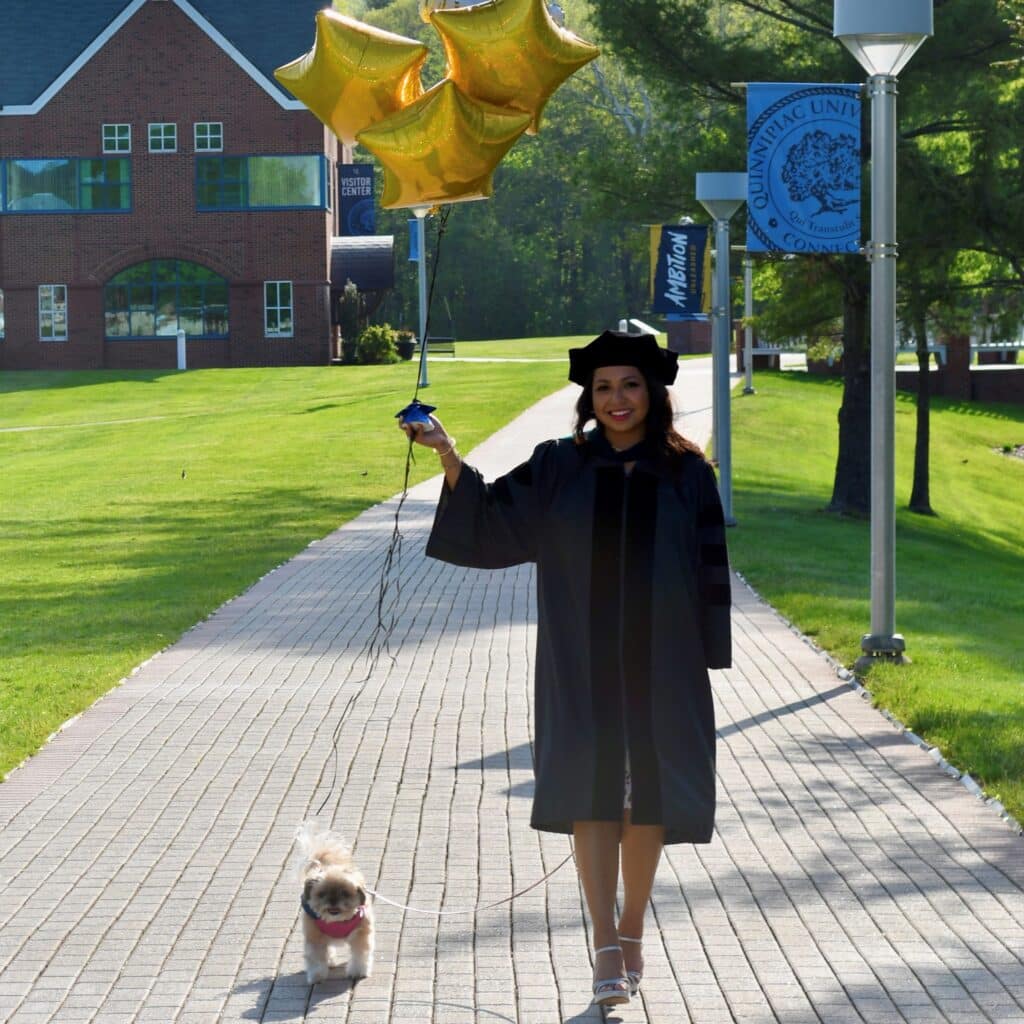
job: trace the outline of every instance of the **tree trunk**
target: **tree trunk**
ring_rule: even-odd
[[[838,414],[839,430],[839,443],[832,498],[828,507],[829,511],[857,517],[867,517],[870,509],[870,349],[867,326],[869,289],[865,274],[854,274],[844,281],[843,346],[844,387],[842,403]]]
[[[936,515],[930,503],[929,458],[930,430],[930,358],[928,353],[926,327],[923,318],[915,318],[914,327],[918,368],[918,383],[916,409],[916,432],[912,492],[909,504],[910,511],[924,515]]]

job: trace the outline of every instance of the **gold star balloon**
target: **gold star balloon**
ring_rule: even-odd
[[[359,132],[417,100],[423,94],[420,72],[429,51],[425,44],[371,26],[340,14],[329,8],[317,12],[315,46],[306,54],[274,71],[275,78],[298,98],[346,144],[352,145]]]
[[[445,9],[436,7],[430,11],[430,20],[442,38],[448,62],[448,76],[469,96],[500,106],[511,106],[531,114],[530,133],[536,133],[543,108],[554,91],[575,71],[599,55],[599,49],[554,23],[544,0],[488,0],[471,7]]]
[[[430,20],[431,13],[436,10],[463,8],[475,5],[482,2],[487,2],[487,0],[420,0],[420,13],[421,19],[428,24]]]
[[[487,198],[493,193],[492,176],[498,164],[531,121],[529,113],[481,102],[464,94],[453,81],[446,79],[403,110],[359,133],[356,141],[379,159],[384,168],[384,184],[381,202],[384,208],[416,207]]]

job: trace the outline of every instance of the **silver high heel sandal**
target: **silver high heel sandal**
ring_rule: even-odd
[[[593,1003],[602,1007],[626,1004],[630,1002],[630,983],[628,977],[620,975],[620,976],[603,979],[593,982]],[[621,945],[609,945],[595,950],[595,968],[596,966],[596,956],[608,952],[621,952]]]
[[[635,996],[638,994],[643,974],[642,970],[628,970],[626,971],[631,996]],[[640,945],[643,941],[642,939],[632,938],[620,935],[619,940],[623,942]]]

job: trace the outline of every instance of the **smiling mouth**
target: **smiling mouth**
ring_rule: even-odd
[[[626,410],[624,411],[609,411],[608,415],[612,418],[618,420],[625,419],[632,415],[632,410]]]

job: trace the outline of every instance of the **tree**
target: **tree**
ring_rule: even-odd
[[[948,252],[967,246],[985,246],[1009,266],[1018,268],[1024,201],[1014,181],[996,188],[1004,194],[1016,188],[1013,228],[1000,225],[988,213],[987,195],[997,167],[1020,148],[1019,89],[1010,90],[996,68],[1019,61],[1020,0],[935,0],[936,33],[900,78],[900,182],[901,264],[909,266],[924,246]],[[832,0],[742,0],[730,5],[718,0],[592,0],[596,23],[630,70],[641,75],[666,99],[686,112],[704,112],[710,127],[696,134],[679,175],[692,183],[691,169],[736,166],[744,157],[743,93],[734,83],[739,74],[750,81],[860,81],[863,73],[832,37]],[[867,336],[868,280],[864,262],[856,257],[829,256],[823,261],[843,295],[844,386],[839,418],[839,452],[830,509],[842,513],[865,514],[869,506],[869,445],[870,375]],[[928,194],[927,181],[945,182],[950,147],[959,144],[961,187]],[[1012,108],[1015,139],[992,118]],[[914,275],[902,279],[904,297]],[[936,239],[943,225],[955,229]],[[908,164],[920,173],[908,176]],[[795,265],[784,272],[801,273]]]
[[[626,316],[645,315],[647,300],[647,233],[629,211],[608,209],[586,171],[609,151],[623,153],[648,130],[649,116],[642,87],[613,62],[602,59],[570,78],[548,103],[539,135],[521,137],[496,172],[494,196],[485,202],[456,204],[442,240],[432,324],[435,333],[446,333],[443,298],[449,300],[463,337],[512,337],[526,335],[596,333]],[[366,12],[364,19],[392,31],[422,39],[433,47],[423,84],[444,72],[441,48],[432,29],[420,21],[417,0],[396,0],[382,10]],[[403,326],[417,322],[417,265],[402,260],[397,267],[397,285],[375,316]],[[409,211],[381,211],[378,230],[406,240]],[[585,37],[591,33],[582,20],[584,3],[564,3],[570,26]],[[436,219],[428,221],[430,261],[434,261]]]

